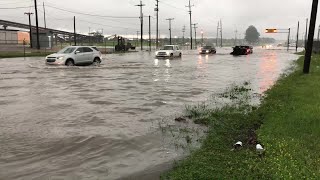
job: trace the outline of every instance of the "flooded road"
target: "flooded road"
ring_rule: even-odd
[[[160,60],[154,59],[154,53],[142,52],[117,55],[107,55],[101,67],[77,67],[71,68],[45,66],[43,58],[26,58],[0,59],[0,179],[116,179],[129,176],[164,163],[172,161],[181,155],[172,148],[165,145],[157,123],[164,118],[170,118],[182,112],[185,105],[206,100],[210,95],[223,92],[227,88],[234,84],[240,84],[246,81],[250,82],[255,92],[261,93],[274,84],[279,75],[286,70],[297,57],[282,50],[265,50],[255,49],[254,55],[235,57],[228,55],[231,49],[218,49],[218,54],[209,56],[197,55],[197,51],[187,51],[183,53],[182,59],[168,60]]]

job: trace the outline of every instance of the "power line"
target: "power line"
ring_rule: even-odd
[[[136,18],[138,17],[122,16],[112,16],[102,15],[92,14],[80,12],[75,11],[71,10],[64,9],[56,7],[51,5],[47,5],[48,7],[63,11],[71,13],[83,15],[90,16],[98,17],[113,18],[117,18],[122,19],[120,18],[127,19]]]
[[[163,3],[163,4],[176,9],[179,10],[186,12],[185,11],[185,10],[174,6],[170,4],[166,3],[162,1],[160,2]]]
[[[22,7],[12,7],[4,8],[0,8],[1,9],[5,10],[8,9],[24,9],[33,7],[35,6],[26,6]]]
[[[16,2],[4,3],[0,3],[0,5],[9,5],[18,4],[27,3],[24,1],[22,2]],[[1,2],[1,1],[0,0],[0,2]]]
[[[83,20],[79,20],[79,19],[76,21],[80,21],[85,22],[91,24],[100,25],[106,27],[117,28],[128,29],[130,28],[117,26],[112,26],[104,24],[92,22]],[[133,30],[132,28],[131,30]]]

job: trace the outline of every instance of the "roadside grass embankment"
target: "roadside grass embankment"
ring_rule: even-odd
[[[52,52],[25,52],[27,53],[21,52],[0,52],[0,58],[9,58],[24,57],[44,57],[48,55],[54,53]]]
[[[173,170],[163,175],[161,179],[177,179],[181,180],[194,179],[200,180],[213,179],[320,179],[320,122],[320,55],[314,55],[312,59],[311,73],[307,75],[302,74],[303,58],[300,58],[296,63],[297,65],[292,73],[288,75],[284,75],[271,89],[266,92],[263,100],[258,108],[250,106],[246,101],[238,101],[229,105],[219,108],[211,109],[205,106],[197,106],[186,108],[186,115],[194,121],[194,122],[204,124],[209,126],[208,134],[200,149],[192,152],[190,156],[176,164]],[[222,95],[231,99],[236,99],[242,94],[246,93],[246,88],[236,88],[236,92]],[[255,146],[257,143],[261,143],[265,149],[265,153],[261,156],[256,153]],[[243,141],[243,147],[233,151],[233,144],[238,141]]]

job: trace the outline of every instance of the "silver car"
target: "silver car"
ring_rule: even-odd
[[[65,48],[54,54],[48,55],[46,58],[46,64],[53,65],[64,65],[68,66],[81,65],[91,64],[98,65],[101,63],[102,57],[101,53],[96,47],[84,46],[70,46]]]

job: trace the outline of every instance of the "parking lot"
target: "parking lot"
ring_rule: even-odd
[[[186,105],[193,104],[206,100],[212,95],[223,92],[227,87],[249,81],[254,93],[262,93],[271,86],[284,71],[289,68],[292,62],[297,59],[296,55],[288,53],[284,50],[272,50],[254,49],[254,54],[246,56],[230,56],[231,48],[217,49],[217,55],[198,55],[197,51],[183,51],[182,59],[154,59],[154,52],[143,52],[105,55],[100,67],[91,66],[71,67],[45,65],[44,57],[0,59],[0,134],[0,161],[5,163],[0,163],[0,176],[5,179],[17,179],[21,177],[28,179],[37,179],[69,177],[80,179],[97,179],[101,178],[114,179],[133,174],[169,161],[180,156],[175,149],[165,145],[158,133],[159,129],[156,124],[164,118],[172,118],[181,113]],[[14,172],[18,167],[20,172]]]

